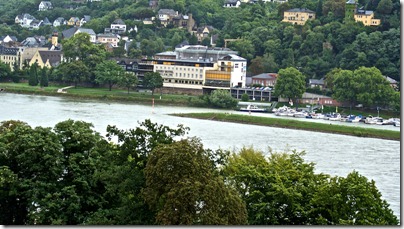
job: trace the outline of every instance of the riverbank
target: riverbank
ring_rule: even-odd
[[[332,125],[319,123],[296,121],[298,120],[289,120],[274,118],[263,117],[244,115],[233,114],[223,113],[188,113],[186,114],[173,114],[171,115],[182,117],[201,119],[216,121],[229,122],[256,125],[303,130],[335,134],[339,134],[352,136],[372,138],[377,138],[391,140],[400,141],[400,131],[382,130],[369,128],[353,127],[338,125]]]
[[[197,100],[196,96],[169,94],[160,94],[155,92],[153,96],[150,91],[143,91],[139,92],[135,91],[129,91],[122,89],[113,89],[110,91],[106,88],[73,87],[64,91],[67,93],[59,93],[58,90],[70,85],[51,85],[47,87],[31,86],[24,83],[0,83],[0,88],[7,93],[13,93],[33,95],[58,96],[63,97],[69,97],[81,99],[92,99],[104,101],[131,102],[135,103],[148,104],[152,103],[153,98],[155,100],[155,104],[165,105],[188,106],[196,106],[191,102]]]

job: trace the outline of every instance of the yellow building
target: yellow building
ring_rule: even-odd
[[[305,24],[307,20],[314,20],[315,18],[315,12],[304,8],[293,8],[295,9],[291,9],[284,12],[284,17],[282,21],[282,22],[286,22],[291,23],[297,25],[303,25]]]
[[[374,12],[369,10],[358,9],[357,4],[355,0],[349,0],[346,2],[345,9],[345,17],[352,20],[352,18],[357,22],[361,22],[366,26],[377,26],[381,24],[381,20],[379,19],[375,19],[374,16]]]
[[[29,63],[29,66],[34,65],[32,64],[37,63],[39,67],[43,68],[44,67],[50,68],[58,65],[62,62],[63,56],[62,51],[58,50],[37,50],[33,56]]]
[[[361,22],[366,26],[375,26],[380,25],[381,21],[380,19],[376,19],[375,20],[373,11],[361,10],[356,10],[358,11],[354,14],[354,18],[356,22]]]

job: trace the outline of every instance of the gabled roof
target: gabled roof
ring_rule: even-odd
[[[295,8],[287,10],[284,12],[302,12],[311,13],[315,13],[315,12],[305,8]]]
[[[93,35],[95,36],[96,35],[94,31],[92,29],[88,29],[80,27],[73,27],[71,28],[70,28],[66,30],[62,31],[62,34],[63,38],[69,38],[73,36],[76,32],[81,32],[89,34],[90,36]]]
[[[49,60],[50,65],[52,66],[56,66],[60,64],[62,53],[62,51],[58,50],[51,51],[47,50],[39,50],[38,52],[43,62],[45,63]]]
[[[11,36],[8,35],[4,36],[0,36],[0,41],[3,42],[4,42],[6,38],[10,39],[10,40],[15,42],[16,40],[17,42],[17,38],[15,36]]]
[[[345,3],[348,4],[356,4],[355,0],[349,0]]]
[[[43,19],[43,24],[46,25],[51,25],[52,24],[46,16],[44,20]]]
[[[84,15],[82,19],[83,20],[87,22],[91,20],[91,16],[87,15]]]
[[[209,32],[211,32],[215,29],[214,28],[213,26],[205,26],[201,27],[198,27],[197,29],[197,33],[202,33],[205,28],[207,28]]]
[[[46,41],[45,37],[43,36],[36,36],[34,37],[28,37],[24,40],[21,43],[22,46],[29,47],[41,47],[45,45]]]
[[[112,24],[125,25],[124,21],[121,19],[118,19],[114,20]]]
[[[364,10],[358,9],[356,13],[355,14],[370,15],[374,14],[373,13],[373,11],[368,10]]]
[[[240,0],[225,0],[225,4],[235,4]]]
[[[158,12],[158,14],[174,15],[178,14],[175,12],[177,11],[175,11],[172,9],[160,9]]]
[[[97,37],[102,37],[111,38],[115,38],[119,37],[114,34],[108,33],[103,33],[101,34],[97,34]]]

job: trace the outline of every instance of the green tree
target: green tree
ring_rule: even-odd
[[[142,193],[147,203],[157,211],[156,220],[157,224],[172,225],[190,225],[194,224],[205,225],[241,225],[246,223],[247,213],[244,204],[235,191],[225,185],[222,179],[215,170],[215,164],[210,158],[211,151],[205,150],[199,140],[195,139],[185,139],[171,144],[158,146],[149,157],[145,171],[146,185]]]
[[[78,60],[74,61],[60,65],[60,67],[63,71],[62,72],[63,76],[63,80],[70,83],[74,83],[74,85],[77,89],[77,85],[81,82],[86,79],[89,74],[89,69],[82,61]]]
[[[342,70],[340,71],[334,75],[333,84],[333,93],[332,97],[338,101],[343,102],[347,101],[350,105],[350,112],[353,104],[354,105],[356,104],[357,98],[358,88],[357,84],[356,79],[353,72],[349,70]]]
[[[4,63],[0,61],[0,80],[4,81],[9,78],[9,77],[11,74],[11,69],[9,65]]]
[[[248,213],[248,221],[250,225],[375,225],[397,225],[398,221],[386,201],[382,199],[381,194],[377,189],[374,181],[368,182],[366,178],[355,172],[351,173],[346,177],[332,177],[326,174],[316,174],[314,164],[305,162],[303,158],[304,152],[291,151],[293,153],[275,153],[270,150],[267,154],[252,147],[244,147],[238,152],[233,152],[228,159],[222,171],[228,183],[235,187],[246,204]]]
[[[109,60],[104,60],[103,62],[99,63],[96,67],[95,74],[96,76],[95,81],[100,84],[108,84],[109,90],[110,91],[111,91],[113,86],[118,83],[120,78],[121,78],[124,73],[124,71],[121,66],[118,65],[115,61]]]
[[[302,97],[302,96],[305,91],[305,78],[296,68],[290,67],[288,68],[279,70],[278,75],[277,81],[275,85],[275,94],[278,96],[286,97],[290,100],[295,100],[297,107],[297,99]]]
[[[380,0],[380,1],[377,6],[376,11],[382,14],[390,14],[393,8],[393,4],[392,0]]]
[[[144,87],[151,90],[152,91],[152,95],[154,95],[154,91],[156,88],[160,88],[163,87],[163,79],[160,74],[161,73],[155,72],[148,72],[147,74],[146,72],[142,83]]]
[[[123,74],[119,76],[118,80],[118,84],[119,86],[127,88],[128,91],[127,91],[129,95],[129,90],[136,87],[138,83],[138,78],[135,74],[128,72],[124,72]]]
[[[398,225],[399,221],[390,208],[388,203],[383,199],[381,194],[373,180],[368,181],[368,179],[357,172],[355,171],[349,173],[346,178],[342,177],[332,177],[327,184],[322,186],[314,195],[311,202],[313,206],[312,215],[317,217],[314,224],[333,225]]]
[[[31,86],[37,86],[38,84],[39,79],[38,74],[38,65],[39,64],[35,63],[31,65],[29,69],[29,77],[28,84]]]
[[[49,82],[48,75],[48,69],[45,67],[43,67],[40,71],[40,76],[39,83],[41,88],[44,87],[48,87],[48,80]]]
[[[237,99],[233,98],[228,90],[222,90],[218,89],[220,90],[214,90],[209,97],[209,103],[214,107],[231,109],[236,107],[238,103]]]

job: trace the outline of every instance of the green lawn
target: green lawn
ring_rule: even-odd
[[[219,113],[190,113],[188,114],[172,114],[177,116],[210,120],[231,122],[240,123],[286,128],[331,133],[349,135],[361,137],[369,137],[385,139],[396,140],[400,141],[400,131],[382,130],[378,129],[355,127],[334,124],[332,125],[320,123],[308,122],[300,121],[292,119],[283,119],[263,117],[244,115],[233,114]]]
[[[130,91],[128,95],[127,89],[112,89],[110,92],[108,88],[93,88],[83,87],[71,88],[67,89],[67,93],[57,93],[57,90],[64,87],[70,86],[71,85],[52,86],[41,88],[38,86],[30,86],[26,83],[0,83],[0,88],[2,88],[9,92],[15,93],[30,94],[46,95],[59,96],[67,96],[79,98],[85,98],[107,100],[115,101],[138,102],[150,103],[154,97],[156,103],[178,105],[188,105],[190,98],[196,98],[196,96],[181,95],[171,94],[162,94],[160,100],[160,93],[156,92],[152,96],[151,92],[140,92]]]

